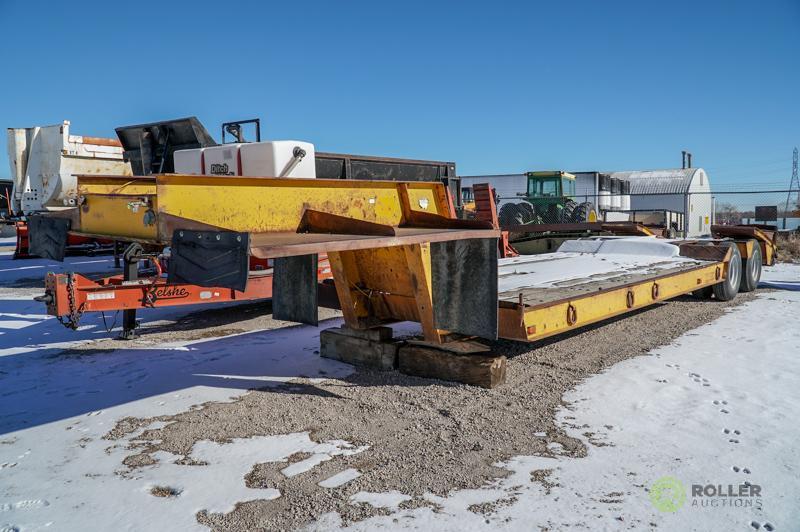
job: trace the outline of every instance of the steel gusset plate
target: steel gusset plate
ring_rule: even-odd
[[[318,302],[317,275],[318,259],[316,254],[284,257],[274,259],[273,280],[273,318],[277,319],[314,325],[318,325]]]
[[[457,333],[489,339],[498,339],[498,246],[496,238],[445,241],[431,244],[432,291],[435,327]]]
[[[29,244],[29,253],[43,258],[59,261],[63,261],[65,255],[68,233],[70,226],[70,220],[63,218],[58,218],[39,215],[31,216],[27,219]]]
[[[245,290],[249,272],[249,234],[229,231],[204,231],[176,230],[173,235],[168,273],[168,283],[186,283],[206,287],[214,287],[229,288],[241,291]]]

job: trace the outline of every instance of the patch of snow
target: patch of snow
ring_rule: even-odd
[[[292,464],[281,470],[282,474],[287,477],[292,477],[310,470],[321,463],[330,460],[334,457],[340,455],[348,456],[368,450],[369,446],[353,447],[350,443],[339,440],[332,440],[319,444],[315,444],[314,449],[300,450],[303,452],[313,452],[312,456]]]
[[[612,252],[584,253],[561,251],[546,254],[517,257],[499,260],[498,279],[498,293],[512,292],[521,288],[534,287],[546,288],[560,286],[574,286],[590,282],[615,278],[625,275],[641,273],[653,273],[685,264],[699,264],[699,260],[659,253],[661,245],[677,249],[673,244],[658,242],[650,238],[640,237],[649,244],[659,244],[653,247],[654,255],[627,253],[640,245],[635,242],[629,242],[625,239],[574,241],[567,242],[601,242],[601,247],[615,243],[619,247]]]
[[[650,237],[617,237],[613,238],[601,237],[597,238],[569,240],[562,243],[558,250],[560,252],[572,252],[602,254],[625,255],[671,258],[679,255],[679,247],[667,241]]]
[[[339,487],[359,477],[362,474],[356,469],[352,468],[348,468],[318,483],[320,487],[331,489],[334,488]]]

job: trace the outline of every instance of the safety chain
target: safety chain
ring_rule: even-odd
[[[155,303],[158,298],[157,293],[157,283],[161,276],[163,269],[157,257],[151,257],[152,264],[156,270],[156,274],[152,278],[150,283],[144,287],[144,293],[142,303],[144,307],[155,308]]]
[[[84,306],[82,303],[80,307],[76,309],[75,300],[75,296],[74,277],[72,272],[67,273],[67,293],[69,313],[66,317],[57,316],[57,320],[66,327],[73,330],[77,330],[79,322],[84,312]]]

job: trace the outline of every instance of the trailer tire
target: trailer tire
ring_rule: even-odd
[[[742,258],[742,268],[739,292],[750,292],[756,289],[760,280],[762,269],[762,256],[760,246],[757,240],[751,239],[753,252],[748,258]]]
[[[702,299],[710,299],[713,294],[713,288],[710,286],[708,286],[692,291],[692,295],[697,298]]]
[[[732,254],[728,267],[728,274],[723,282],[716,284],[712,287],[715,298],[720,301],[728,301],[733,300],[738,293],[741,281],[742,271],[742,262],[741,255],[738,248],[734,242],[726,242],[721,245],[731,248]]]

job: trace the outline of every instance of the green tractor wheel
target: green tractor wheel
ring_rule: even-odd
[[[574,218],[575,212],[579,205],[573,200],[567,199],[564,204],[562,209],[560,209],[560,214],[559,219],[556,223],[572,223]]]
[[[507,203],[502,206],[498,214],[498,218],[499,222],[502,227],[516,225],[523,225],[533,222],[535,218],[533,207],[530,203],[523,202],[521,203]]]
[[[596,221],[597,215],[591,202],[583,202],[576,206],[573,212],[571,221],[574,223],[581,223],[593,221]]]

